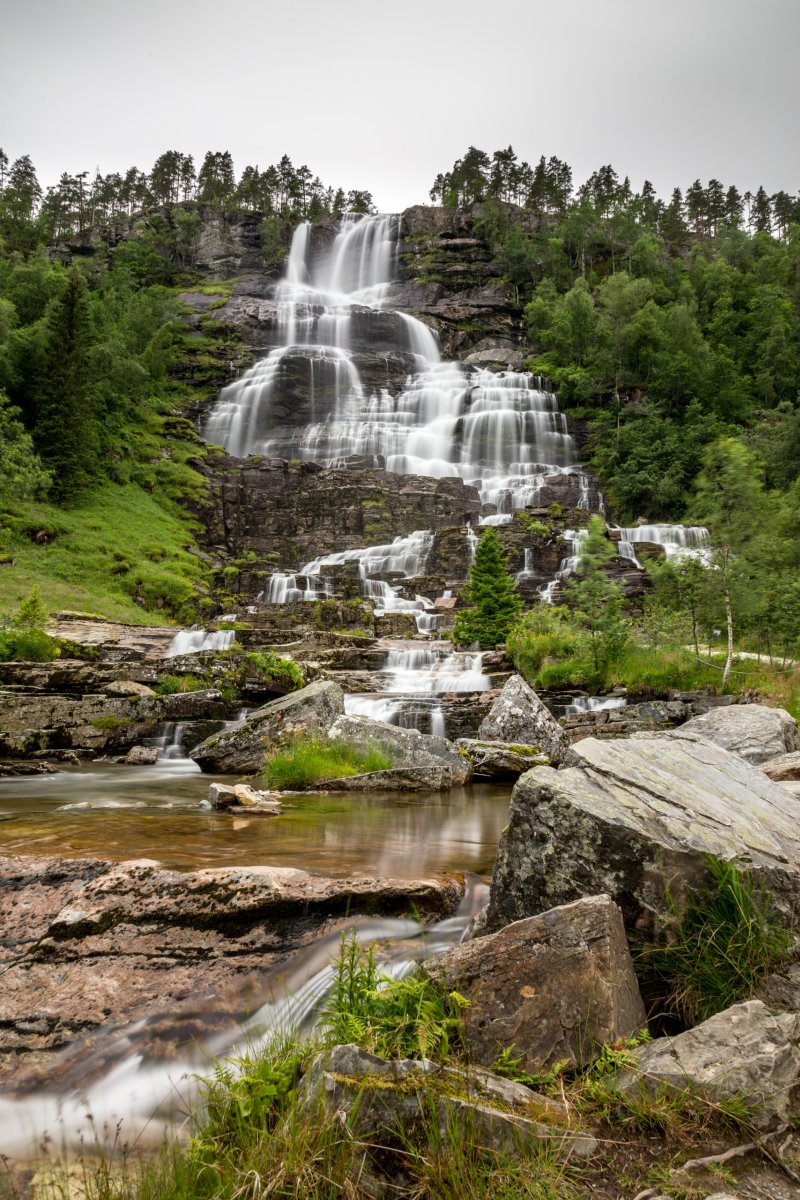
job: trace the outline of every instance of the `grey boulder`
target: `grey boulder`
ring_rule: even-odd
[[[480,725],[477,736],[480,741],[495,741],[535,747],[554,764],[560,763],[569,749],[569,740],[564,731],[530,686],[518,675],[514,675],[505,684],[489,712]]]
[[[789,753],[779,755],[760,764],[761,768],[770,779],[782,783],[800,781],[800,751],[793,751]]]
[[[344,711],[344,698],[342,690],[335,682],[318,680],[297,691],[270,702],[233,726],[213,735],[202,742],[191,751],[191,756],[205,772],[223,774],[254,774],[262,769],[266,755],[271,749],[295,736],[317,732],[324,733]]]
[[[460,738],[456,743],[469,757],[472,762],[475,774],[484,777],[502,779],[516,778],[526,771],[537,765],[549,765],[549,758],[536,747],[504,742],[464,738]]]
[[[692,718],[669,736],[680,738],[687,734],[698,734],[720,746],[733,752],[752,764],[759,764],[800,748],[796,721],[785,709],[752,704],[739,705],[712,708],[707,712]]]
[[[627,929],[647,937],[656,936],[660,916],[669,913],[673,899],[680,905],[687,889],[706,880],[708,855],[739,863],[750,871],[757,886],[771,892],[779,909],[791,923],[800,913],[800,801],[738,756],[702,738],[680,739],[665,735],[637,739],[611,740],[585,739],[571,749],[567,767],[558,771],[538,766],[520,777],[512,793],[509,824],[501,839],[493,877],[485,929],[490,933],[506,924],[588,895],[609,894],[621,908]]]
[[[505,1047],[513,1046],[528,1071],[537,1072],[560,1061],[582,1064],[590,1062],[598,1046],[635,1034],[647,1025],[620,910],[606,895],[583,899],[508,925],[496,933],[460,945],[426,965],[425,971],[447,989],[464,995],[471,1003],[462,1013],[463,1033],[470,1060],[490,1067]]]
[[[394,768],[447,767],[452,786],[461,786],[469,782],[472,775],[472,765],[468,757],[460,751],[453,743],[442,737],[423,734],[416,730],[396,727],[362,716],[340,716],[329,729],[328,736],[332,739],[339,739],[360,750],[381,747],[392,757]]]
[[[710,1018],[698,1026],[674,1037],[661,1038],[633,1051],[636,1068],[619,1077],[619,1087],[625,1092],[642,1088],[657,1090],[664,1086],[679,1091],[690,1087],[719,1100],[738,1098],[752,1108],[752,1120],[758,1127],[768,1129],[793,1118],[800,1095],[800,1013],[772,1014],[760,1000],[750,1000],[733,1006]]]

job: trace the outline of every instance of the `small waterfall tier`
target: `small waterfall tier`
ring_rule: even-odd
[[[652,525],[644,524],[629,528],[617,527],[611,531],[619,537],[618,545],[620,556],[631,560],[636,566],[640,565],[635,548],[637,544],[647,544],[662,547],[667,560],[695,557],[705,560],[707,556],[708,529],[701,526],[689,526],[670,524],[662,524]]]
[[[353,217],[347,217],[326,253],[315,252],[309,223],[300,224],[294,234],[283,280],[275,287],[273,332],[280,343],[242,377],[222,390],[204,428],[204,436],[238,457],[256,453],[275,458],[299,458],[332,467],[369,463],[399,474],[460,477],[479,488],[484,503],[503,515],[539,502],[547,478],[564,476],[568,503],[589,506],[591,479],[580,470],[576,443],[545,379],[525,372],[497,372],[442,360],[435,334],[420,319],[389,308],[391,285],[397,274],[400,221],[397,216]],[[404,366],[398,379],[376,380],[373,360],[368,384],[362,376],[370,356]]]
[[[207,631],[195,628],[181,631],[174,637],[165,654],[168,658],[210,651],[217,651],[229,648],[235,640],[235,632],[230,630]]]

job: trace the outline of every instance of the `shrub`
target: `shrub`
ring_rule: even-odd
[[[708,856],[708,880],[702,888],[690,896],[682,916],[675,905],[667,929],[668,944],[647,948],[640,953],[639,962],[648,984],[663,995],[666,1014],[677,1016],[686,1026],[692,1026],[752,995],[763,976],[786,958],[792,943],[792,934],[777,920],[771,894],[757,892],[752,877],[728,862]]]
[[[292,660],[281,657],[271,650],[266,653],[253,652],[246,655],[246,662],[253,668],[260,677],[288,691],[298,690],[304,686],[305,682],[302,671],[298,665]]]
[[[364,750],[358,749],[341,740],[332,740],[316,737],[297,738],[285,747],[276,751],[266,762],[263,771],[263,781],[269,787],[280,789],[305,788],[321,780],[342,778],[358,774],[389,769],[393,764],[393,757],[382,746],[373,746]]]
[[[179,693],[191,692],[208,688],[211,684],[209,679],[190,674],[184,675],[168,675],[164,677],[155,685],[154,689],[158,695],[169,695]]]

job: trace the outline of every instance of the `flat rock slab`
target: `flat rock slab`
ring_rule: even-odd
[[[338,718],[329,730],[329,738],[339,739],[360,750],[366,750],[378,747],[383,749],[392,757],[395,767],[411,768],[430,767],[445,767],[449,773],[451,786],[461,786],[469,782],[472,775],[472,765],[468,757],[460,751],[454,744],[443,737],[423,734],[416,730],[391,726],[364,716],[349,715]]]
[[[647,1024],[620,911],[608,896],[595,896],[510,924],[496,933],[458,946],[426,965],[425,971],[449,990],[458,991],[471,1002],[462,1015],[462,1025],[470,1060],[490,1067],[506,1047],[513,1046],[529,1072],[540,1071],[560,1061],[582,1064],[590,1061],[596,1046],[638,1033]]]
[[[341,1111],[347,1115],[347,1127],[357,1135],[382,1147],[393,1137],[405,1138],[407,1130],[423,1121],[430,1126],[440,1149],[466,1138],[476,1146],[516,1156],[532,1144],[547,1142],[563,1158],[588,1156],[598,1148],[593,1136],[568,1128],[566,1112],[561,1106],[517,1084],[476,1067],[464,1071],[442,1066],[426,1059],[385,1060],[354,1045],[340,1045],[318,1057],[300,1083],[300,1098],[312,1111],[321,1103],[330,1114]]]
[[[738,755],[751,763],[758,764],[800,748],[796,720],[784,709],[752,704],[717,707],[691,719],[671,735],[679,738],[686,733],[698,734]]]
[[[191,751],[191,756],[205,772],[224,774],[255,774],[261,770],[269,750],[294,736],[325,731],[344,713],[344,694],[338,684],[330,681],[318,680],[297,691],[270,702],[233,726],[209,737]]]
[[[550,759],[536,747],[498,741],[461,738],[456,743],[471,759],[475,774],[483,777],[505,779],[517,778],[526,771],[537,765],[549,765]]]
[[[753,1108],[753,1122],[764,1129],[793,1119],[800,1096],[800,1013],[772,1014],[759,999],[735,1005],[680,1035],[656,1040],[632,1052],[639,1070],[625,1073],[618,1082],[625,1092],[644,1086],[655,1091],[665,1086],[678,1091],[692,1086],[717,1099],[740,1098]]]
[[[12,1076],[31,1055],[62,1048],[77,1036],[109,1022],[124,1023],[166,1010],[196,1009],[214,996],[213,1007],[237,1017],[245,1006],[247,988],[259,986],[262,1001],[265,973],[294,951],[360,915],[403,916],[413,912],[428,920],[452,915],[463,894],[463,880],[436,878],[412,880],[334,880],[309,876],[298,870],[266,867],[224,868],[180,873],[146,860],[123,863],[39,858],[0,858],[0,969],[4,970],[0,1001],[0,1075]]]
[[[583,740],[571,749],[567,769],[535,768],[519,778],[512,794],[509,825],[502,838],[494,872],[485,929],[490,933],[506,924],[588,895],[608,893],[623,910],[626,929],[654,935],[657,915],[669,911],[668,891],[680,902],[685,888],[705,879],[707,854],[734,861],[751,871],[756,882],[772,892],[779,909],[792,921],[800,914],[800,801],[743,759],[697,735],[684,739],[663,735],[617,741]]]
[[[555,765],[562,761],[569,748],[569,740],[564,731],[536,694],[519,675],[514,675],[507,681],[478,730],[478,739],[482,741],[497,741],[535,747]]]

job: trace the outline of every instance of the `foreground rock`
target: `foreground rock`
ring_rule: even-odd
[[[512,923],[496,933],[458,946],[426,965],[426,972],[450,990],[458,991],[471,1002],[462,1015],[462,1025],[470,1059],[490,1067],[505,1047],[514,1046],[528,1071],[537,1072],[560,1061],[582,1064],[589,1062],[598,1045],[637,1033],[647,1024],[620,911],[608,896],[596,896],[558,907],[540,915]]]
[[[234,787],[216,783],[209,786],[208,803],[215,809],[234,814],[277,816],[282,812],[282,804],[277,797],[269,793],[257,791],[244,784],[239,784]]]
[[[768,777],[774,781],[782,783],[800,781],[800,751],[794,751],[771,759],[760,764],[761,768]]]
[[[569,748],[569,740],[563,730],[536,694],[519,675],[514,675],[505,684],[487,716],[482,721],[478,731],[478,739],[482,741],[496,741],[538,748],[554,765],[562,761]]]
[[[329,738],[339,739],[359,750],[364,751],[377,747],[383,748],[392,758],[395,768],[447,767],[451,786],[462,786],[470,781],[472,774],[472,763],[453,743],[442,737],[421,734],[418,730],[398,728],[363,716],[342,716],[329,728]]]
[[[673,736],[680,737],[686,734],[697,734],[737,754],[750,763],[758,764],[800,748],[796,720],[783,709],[751,704],[717,707],[686,722]]]
[[[0,1074],[7,1079],[27,1066],[46,1065],[47,1055],[110,1021],[121,1024],[162,1012],[215,1013],[215,1019],[239,1017],[252,1002],[263,1003],[266,973],[295,950],[340,929],[349,917],[419,915],[424,920],[452,915],[463,895],[463,881],[435,878],[412,880],[333,880],[308,876],[303,871],[265,867],[225,868],[182,873],[145,861],[119,863],[33,858],[0,858],[0,969],[4,971],[0,1005]]]
[[[349,1133],[369,1141],[377,1136],[377,1144],[385,1151],[387,1141],[400,1137],[402,1144],[390,1148],[407,1149],[408,1130],[431,1123],[440,1149],[467,1139],[471,1145],[516,1156],[532,1145],[547,1141],[562,1158],[588,1156],[597,1149],[593,1136],[566,1128],[566,1112],[559,1104],[537,1095],[525,1087],[477,1068],[461,1071],[423,1059],[385,1060],[354,1045],[340,1045],[316,1058],[300,1085],[300,1101],[315,1112],[321,1104],[329,1114],[343,1113]]]
[[[318,680],[297,691],[270,702],[230,728],[213,735],[194,748],[190,755],[205,772],[221,774],[254,774],[262,769],[266,755],[273,747],[294,736],[327,730],[344,712],[344,694],[336,682]]]
[[[772,892],[779,909],[792,922],[800,913],[800,801],[740,757],[701,738],[680,739],[665,735],[618,741],[583,740],[572,748],[567,769],[535,768],[519,778],[512,795],[509,826],[502,838],[492,883],[486,926],[487,931],[589,894],[608,893],[622,909],[627,929],[654,935],[657,915],[669,911],[668,889],[679,904],[685,888],[705,879],[707,854],[739,863],[751,872],[757,884]]]
[[[474,774],[485,777],[503,779],[515,778],[536,765],[548,765],[550,760],[536,747],[496,741],[462,738],[456,743],[468,756],[473,763]]]
[[[800,1013],[771,1014],[760,1000],[751,1000],[734,1006],[710,1018],[695,1028],[673,1037],[659,1039],[632,1052],[639,1070],[624,1074],[619,1083],[623,1090],[630,1091],[643,1086],[653,1090],[695,1088],[716,1099],[739,1099],[752,1108],[752,1121],[763,1129],[793,1120],[800,1097]]]

